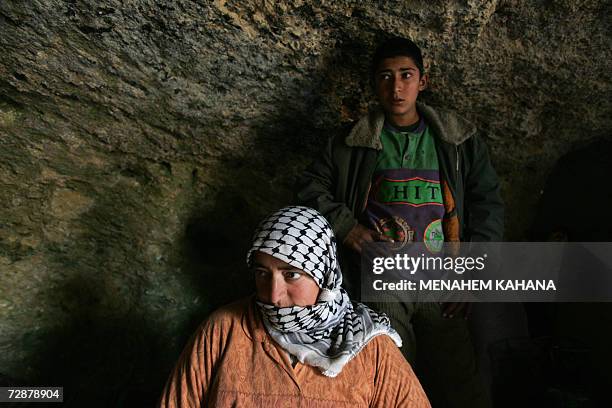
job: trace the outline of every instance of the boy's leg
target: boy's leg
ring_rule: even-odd
[[[416,367],[417,374],[434,408],[481,408],[490,408],[492,404],[481,377],[478,373],[474,351],[468,327],[467,321],[461,318],[443,318],[441,312],[441,306],[434,302],[417,304],[412,321],[419,350]]]

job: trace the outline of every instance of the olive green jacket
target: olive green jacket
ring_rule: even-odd
[[[454,211],[458,221],[458,236],[460,241],[501,241],[503,237],[504,214],[499,182],[495,171],[491,165],[486,145],[478,135],[474,125],[450,111],[438,110],[418,102],[417,109],[433,131],[442,180],[446,181],[454,202]],[[299,178],[297,184],[297,201],[301,204],[318,210],[329,220],[339,242],[343,242],[365,208],[371,181],[378,155],[382,150],[380,135],[384,122],[384,114],[380,111],[373,111],[358,122],[347,135],[331,138],[323,152]]]

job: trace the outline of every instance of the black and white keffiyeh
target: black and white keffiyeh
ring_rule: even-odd
[[[257,302],[262,315],[264,324],[271,337],[285,350],[304,364],[318,367],[325,376],[334,377],[340,373],[345,364],[361,351],[364,346],[377,335],[388,335],[401,348],[401,338],[391,326],[386,314],[376,312],[361,303],[351,303],[347,293],[341,286],[342,276],[337,258],[335,237],[330,226],[323,216],[313,209],[306,207],[292,206],[283,208],[261,222],[254,235],[253,244],[247,255],[247,264],[251,267],[252,254],[256,251],[261,251],[304,271],[312,277],[321,289],[316,304],[308,306],[277,307],[273,305]]]

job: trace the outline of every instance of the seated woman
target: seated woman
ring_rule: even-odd
[[[288,207],[278,211],[263,221],[255,233],[252,247],[247,255],[247,264],[255,275],[256,295],[216,310],[198,330],[182,354],[167,383],[160,402],[161,407],[357,407],[431,407],[417,378],[397,347],[401,345],[401,340],[384,314],[377,313],[362,304],[353,304],[341,286],[342,276],[337,262],[335,237],[327,221],[315,210],[304,207]]]

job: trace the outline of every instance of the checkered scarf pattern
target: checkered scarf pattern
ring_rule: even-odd
[[[313,278],[321,289],[316,304],[308,306],[277,307],[273,305],[257,302],[265,327],[272,338],[284,349],[304,364],[318,367],[325,376],[334,377],[340,373],[345,364],[361,351],[365,345],[377,335],[389,335],[400,348],[402,340],[392,327],[386,314],[376,312],[361,303],[352,304],[347,293],[341,286],[342,276],[337,258],[335,237],[329,224],[321,214],[311,208],[293,206],[281,209],[261,222],[254,235],[253,244],[247,255],[247,264],[251,267],[252,254],[256,251],[261,251],[302,270]]]

